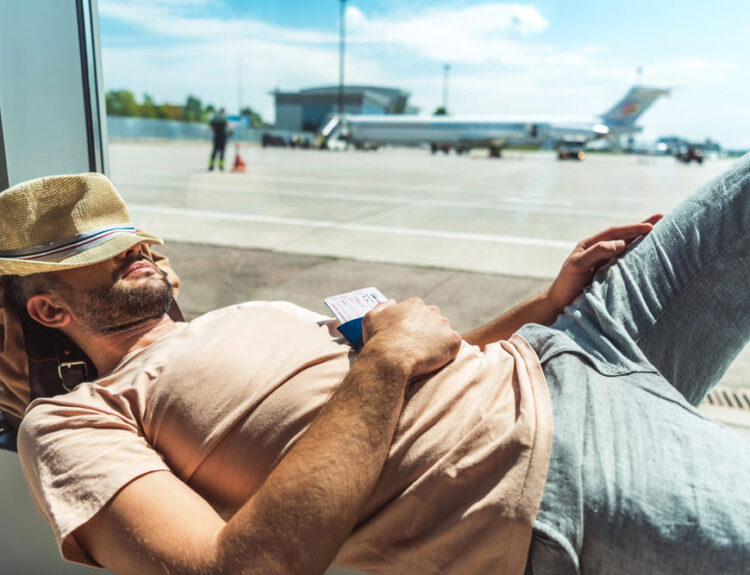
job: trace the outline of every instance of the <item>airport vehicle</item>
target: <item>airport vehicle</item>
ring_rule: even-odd
[[[488,117],[474,116],[359,115],[333,115],[321,131],[331,149],[341,148],[341,142],[359,148],[374,148],[380,145],[429,145],[433,153],[453,150],[460,154],[478,146],[488,148],[490,157],[500,157],[503,148],[510,146],[539,147],[547,145],[563,152],[561,159],[569,157],[568,149],[577,146],[581,149],[590,140],[607,137],[614,138],[639,132],[636,121],[659,97],[670,93],[669,89],[636,85],[616,104],[607,112],[599,116],[582,117],[518,116]]]
[[[703,163],[704,156],[702,150],[698,147],[691,145],[679,149],[675,155],[675,157],[678,161],[683,163],[688,164],[692,161],[696,162],[699,165]]]
[[[291,134],[287,136],[265,132],[261,136],[260,143],[263,148],[270,147],[284,147],[305,149],[309,149],[314,146],[310,138],[310,137],[297,134]]]
[[[583,150],[584,144],[583,142],[576,142],[574,143],[564,143],[557,146],[557,159],[562,160],[568,159],[575,160],[582,160],[585,158],[585,154]]]
[[[287,143],[285,139],[281,136],[268,133],[263,133],[261,136],[261,145],[263,148],[270,147],[286,147]]]

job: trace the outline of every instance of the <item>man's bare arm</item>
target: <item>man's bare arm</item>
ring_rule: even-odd
[[[486,324],[463,335],[466,342],[483,347],[489,343],[503,339],[507,339],[522,326],[528,323],[551,324],[557,317],[590,283],[598,269],[608,262],[622,254],[631,243],[641,236],[650,232],[654,224],[662,218],[661,214],[655,214],[639,224],[612,227],[578,243],[572,252],[565,261],[558,275],[549,288],[539,295],[517,306]]]
[[[528,323],[539,323],[545,325],[550,325],[562,310],[549,300],[546,290],[545,292],[518,305],[487,323],[471,331],[461,334],[464,340],[483,349],[488,344],[500,340],[507,340],[522,326]]]
[[[455,358],[461,338],[435,308],[415,299],[399,304],[382,304],[367,316],[363,323],[366,344],[348,374],[309,429],[273,471],[255,495],[226,524],[206,502],[171,473],[157,472],[138,478],[121,490],[95,517],[73,533],[78,541],[98,562],[116,572],[140,574],[161,573],[199,574],[212,573],[323,573],[354,525],[381,472],[402,406],[404,389],[409,379],[436,369]]]

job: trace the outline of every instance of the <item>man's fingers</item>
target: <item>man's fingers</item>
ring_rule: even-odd
[[[623,239],[624,240],[633,240],[641,236],[650,232],[655,224],[663,218],[663,214],[657,212],[639,223],[620,226],[614,226],[600,232],[582,242],[583,247],[587,248],[599,242],[603,241]]]
[[[627,241],[619,239],[615,240],[600,241],[580,253],[576,263],[578,264],[579,268],[594,271],[603,264],[624,251],[629,244]]]
[[[653,225],[654,225],[663,218],[663,214],[659,213],[652,215],[645,219],[642,223],[649,223]]]
[[[653,228],[653,223],[649,221],[621,226],[615,226],[607,229],[585,240],[581,244],[585,250],[599,242],[614,240],[622,240],[631,241],[641,236],[649,233]]]
[[[400,303],[389,301],[381,304],[366,314],[363,320],[363,340],[366,345],[381,345],[409,369],[410,377],[424,375],[442,367],[454,359],[461,345],[461,335],[452,328],[448,319],[443,316],[437,306],[425,304],[420,298],[411,298]]]

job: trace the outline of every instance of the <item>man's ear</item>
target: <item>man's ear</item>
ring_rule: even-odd
[[[51,294],[47,293],[39,293],[30,297],[27,304],[27,310],[32,319],[47,327],[56,328],[61,328],[67,325],[71,319],[71,314],[65,305],[58,298]]]

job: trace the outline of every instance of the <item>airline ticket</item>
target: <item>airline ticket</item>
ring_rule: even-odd
[[[326,305],[342,324],[362,317],[379,303],[387,301],[387,299],[376,287],[369,287],[342,294],[327,297],[324,301]]]

